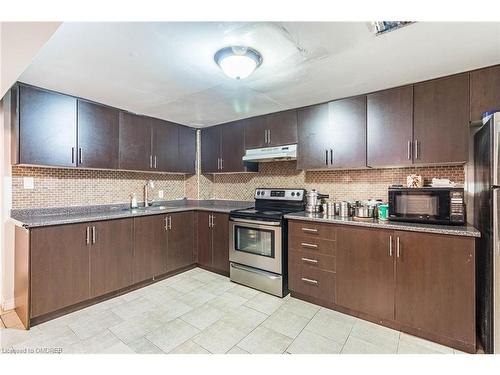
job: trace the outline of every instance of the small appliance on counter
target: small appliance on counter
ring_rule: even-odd
[[[464,195],[464,189],[452,187],[435,187],[407,188],[399,186],[391,186],[388,191],[389,201],[389,210],[388,219],[395,221],[417,222],[422,223],[452,225],[464,225],[466,222],[465,214],[466,215]]]
[[[306,193],[306,199],[307,201],[305,211],[309,213],[319,213],[321,210],[323,202],[324,199],[328,199],[329,195],[325,194],[321,194],[315,189],[313,189]]]

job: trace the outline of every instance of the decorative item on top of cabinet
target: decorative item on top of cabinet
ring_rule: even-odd
[[[367,165],[371,167],[398,166],[412,165],[413,161],[412,144],[413,146],[413,86],[412,85],[381,91],[367,95]]]
[[[470,116],[469,109],[469,75],[466,73],[419,83],[414,85],[414,122],[413,135],[414,139],[413,150],[413,160],[415,164],[463,163],[468,160],[469,120]]]
[[[490,67],[470,72],[470,121],[475,122],[481,121],[483,112],[486,112],[496,110],[500,110],[500,65]]]
[[[290,110],[279,112],[238,121],[244,124],[245,138],[245,149],[259,148],[292,144],[297,143],[297,110]]]

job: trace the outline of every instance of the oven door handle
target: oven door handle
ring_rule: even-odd
[[[230,218],[230,221],[244,223],[251,224],[255,224],[271,226],[281,226],[281,222],[277,221],[269,221],[255,220],[251,220],[235,218]]]

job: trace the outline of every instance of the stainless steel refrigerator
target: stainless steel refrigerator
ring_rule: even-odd
[[[500,210],[500,111],[484,117],[482,124],[473,135],[473,142],[474,162],[472,186],[474,199],[474,226],[481,231],[481,238],[477,239],[476,256],[476,315],[478,338],[483,346],[486,353],[500,353]]]

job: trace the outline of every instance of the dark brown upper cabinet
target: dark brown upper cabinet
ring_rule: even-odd
[[[177,172],[181,172],[189,174],[195,174],[196,149],[196,130],[192,128],[185,126],[179,126],[179,154]]]
[[[245,131],[245,148],[248,149],[275,146],[285,145],[297,143],[297,110],[289,110],[285,111],[243,120]]]
[[[469,74],[461,74],[417,84],[414,85],[414,132],[413,155],[415,164],[462,163],[468,161],[469,113]]]
[[[13,122],[14,126],[13,133],[13,142],[19,142],[13,146],[14,154],[13,163],[32,165],[42,165],[68,167],[77,167],[77,100],[72,97],[24,85],[19,85],[18,98],[13,90]]]
[[[470,75],[470,121],[480,121],[484,112],[496,110],[500,110],[500,66],[495,66],[471,72]]]
[[[406,86],[374,93],[367,96],[367,165],[371,167],[396,166],[400,166],[411,165],[413,160],[412,154],[413,136],[413,86]]]
[[[244,163],[242,159],[245,152],[245,147],[244,124],[240,121],[210,127],[202,130],[201,139],[201,169],[202,173],[218,173],[241,172],[256,171],[258,167],[258,163]]]
[[[152,169],[154,170],[166,172],[170,171],[175,173],[179,167],[178,163],[181,158],[179,156],[179,126],[169,122],[157,119],[151,119],[152,127]]]
[[[119,110],[82,100],[78,100],[78,153],[77,158],[78,166],[90,168],[117,169],[119,165]]]
[[[329,103],[331,133],[333,149],[332,152],[332,168],[361,168],[366,167],[366,96],[359,96],[335,101]]]
[[[298,110],[298,137],[297,160],[297,169],[327,169],[333,167],[333,133],[330,118],[329,104],[325,103],[305,108]]]
[[[129,170],[153,170],[152,135],[150,118],[125,112],[120,112],[119,143],[119,165],[120,169]]]

